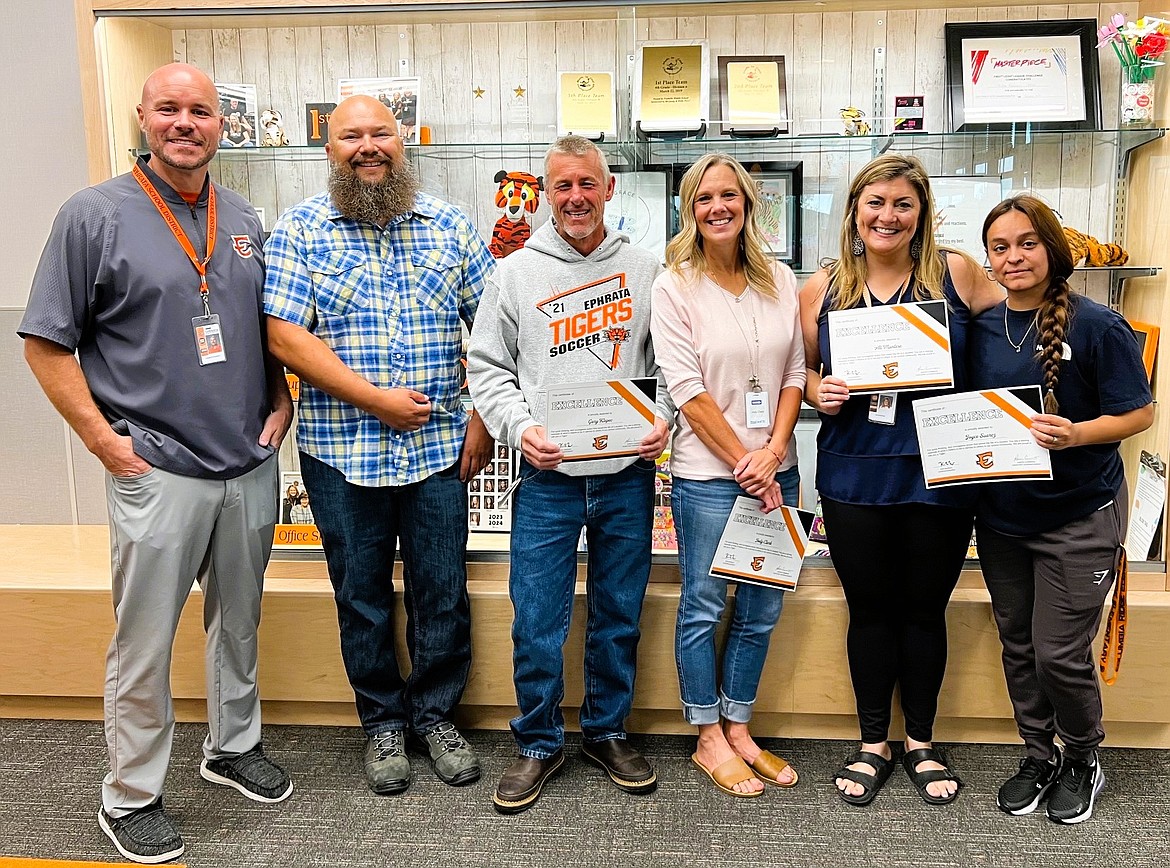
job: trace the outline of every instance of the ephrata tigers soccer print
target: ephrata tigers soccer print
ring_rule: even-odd
[[[550,358],[584,350],[591,353],[611,370],[618,368],[622,344],[629,340],[631,331],[628,325],[634,318],[633,304],[624,272],[585,285],[563,291],[537,303],[537,308],[549,318]]]

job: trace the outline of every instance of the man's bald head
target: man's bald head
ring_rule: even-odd
[[[151,167],[176,190],[198,192],[206,177],[206,166],[217,150],[224,122],[220,112],[218,94],[211,79],[199,69],[188,64],[173,63],[159,68],[148,77],[143,87],[141,104],[137,108],[139,123],[152,154]]]
[[[366,95],[353,95],[341,101],[330,115],[330,145],[335,144],[344,133],[352,134],[359,131],[384,127],[397,137],[398,132],[397,120],[387,106],[374,97]]]
[[[142,92],[142,105],[147,105],[156,95],[161,90],[176,86],[182,86],[205,91],[205,95],[211,96],[218,112],[218,94],[212,80],[198,67],[184,63],[171,63],[158,68],[145,81]]]

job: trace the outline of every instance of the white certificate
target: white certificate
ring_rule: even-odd
[[[1164,463],[1159,458],[1143,450],[1141,454],[1136,486],[1134,491],[1127,536],[1124,544],[1129,561],[1143,561],[1148,560],[1163,514],[1167,486]]]
[[[1052,478],[1050,453],[1038,444],[1030,432],[1033,415],[1043,412],[1040,386],[1027,386],[954,394],[938,398],[917,400],[913,404],[914,418],[919,440],[921,459],[927,488],[969,483],[1003,481],[1047,480]]]
[[[814,517],[813,513],[786,506],[765,514],[760,511],[760,500],[742,496],[737,499],[719,541],[709,573],[712,577],[792,591],[796,589]]]
[[[937,389],[953,386],[947,304],[942,300],[913,303],[828,311],[828,323],[833,375],[845,381],[851,394]]]
[[[964,123],[987,123],[1021,121],[1078,121],[1086,118],[1082,83],[1080,38],[1075,35],[1045,37],[1041,40],[1010,37],[962,40],[962,60],[964,80]]]
[[[636,455],[641,441],[653,428],[655,422],[657,383],[656,378],[637,378],[558,385],[547,390],[546,437],[561,448],[565,462],[594,460]]]

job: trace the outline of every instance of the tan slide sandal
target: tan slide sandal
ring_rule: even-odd
[[[786,760],[766,750],[762,750],[757,758],[750,764],[750,768],[755,772],[756,776],[768,784],[783,788],[795,787],[799,780],[799,775],[793,766]],[[779,777],[785,768],[791,769],[792,780],[788,782],[781,781]]]
[[[735,785],[757,777],[743,760],[739,757],[734,757],[721,764],[714,769],[709,769],[698,760],[697,754],[693,754],[691,758],[693,764],[705,773],[720,791],[730,796],[740,798],[755,798],[763,795],[764,790],[749,792],[740,792],[733,789]]]

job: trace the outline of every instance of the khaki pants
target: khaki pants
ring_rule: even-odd
[[[275,455],[250,472],[232,480],[206,480],[176,475],[157,468],[135,478],[106,477],[112,557],[112,586],[116,628],[107,655],[105,693],[105,730],[111,769],[102,786],[103,807],[116,818],[160,799],[169,761],[175,723],[169,677],[172,647],[179,618],[195,579],[202,589],[207,637],[205,662],[209,733],[202,748],[207,759],[243,753],[260,742],[260,710],[257,686],[257,632],[264,572],[271,549],[277,497],[277,460]]]

